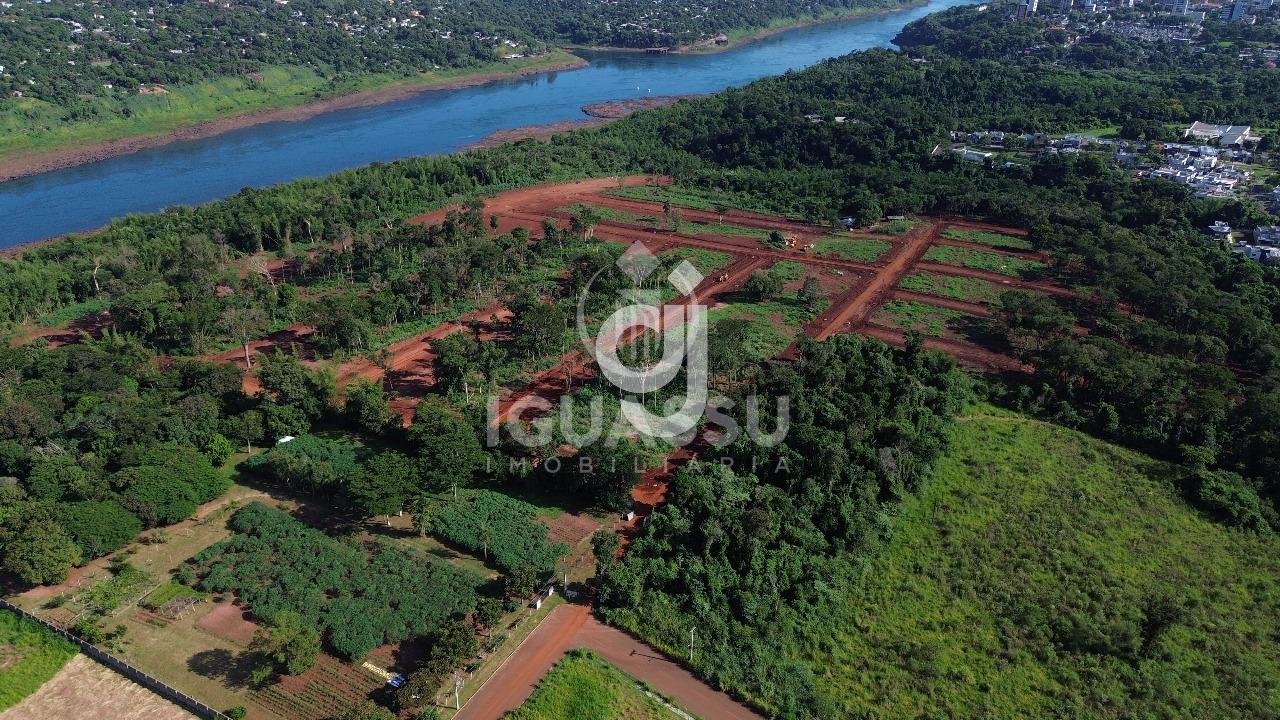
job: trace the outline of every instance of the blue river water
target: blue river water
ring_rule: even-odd
[[[410,156],[447,153],[475,143],[495,131],[585,118],[580,108],[586,104],[641,96],[710,93],[858,50],[887,46],[904,25],[927,14],[973,1],[936,0],[924,6],[864,18],[796,29],[719,54],[653,56],[630,53],[590,54],[587,69],[550,73],[456,90],[428,91],[394,103],[327,113],[302,121],[266,123],[199,140],[177,142],[131,154],[0,184],[0,247],[96,228],[127,214],[156,211],[169,206],[198,204],[237,192],[246,186],[264,186]]]

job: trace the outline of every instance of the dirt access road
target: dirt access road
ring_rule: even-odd
[[[593,651],[625,672],[649,684],[703,720],[765,720],[763,716],[725,694],[713,689],[662,653],[619,630],[603,624],[591,616],[589,607],[581,605],[564,605],[553,611],[504,665],[455,716],[455,720],[496,720],[520,705],[532,694],[538,682],[565,653],[572,649],[585,648]]]

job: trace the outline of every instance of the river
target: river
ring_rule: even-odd
[[[127,214],[156,211],[172,205],[194,205],[232,194],[247,186],[264,186],[410,156],[447,153],[468,146],[499,130],[583,119],[582,105],[645,95],[677,95],[710,93],[858,50],[887,46],[905,24],[931,13],[973,0],[936,0],[923,6],[861,18],[794,29],[717,54],[652,56],[634,53],[584,53],[590,67],[454,90],[429,91],[393,103],[332,112],[301,121],[262,124],[199,140],[178,142],[122,156],[0,184],[0,248],[99,227]]]

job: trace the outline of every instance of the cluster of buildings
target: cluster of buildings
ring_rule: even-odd
[[[1272,68],[1280,67],[1280,49],[1274,48],[1245,48],[1238,53],[1238,59],[1242,64],[1251,65],[1257,64]]]
[[[1252,176],[1247,170],[1239,169],[1229,162],[1224,162],[1218,148],[1211,146],[1190,146],[1170,144],[1164,146],[1164,165],[1145,173],[1148,178],[1169,180],[1191,187],[1199,197],[1228,198],[1235,196],[1238,188],[1247,185]]]
[[[1253,261],[1268,263],[1280,262],[1280,226],[1261,226],[1254,229],[1249,240],[1242,239],[1234,243],[1231,249],[1233,253],[1239,254]],[[1220,221],[1211,226],[1210,230],[1216,237],[1221,237],[1223,228],[1226,228],[1227,240],[1230,240],[1232,233],[1225,223]]]
[[[1137,177],[1163,179],[1189,186],[1198,196],[1213,198],[1234,198],[1250,185],[1253,175],[1244,165],[1256,161],[1252,147],[1262,138],[1248,126],[1218,125],[1195,122],[1183,132],[1184,138],[1195,143],[1157,143],[1116,139],[1105,139],[1079,134],[1051,137],[1042,133],[1012,133],[996,130],[952,131],[950,152],[965,161],[985,164],[1000,151],[1016,150],[1029,154],[1066,155],[1088,152],[1108,153],[1115,165],[1133,170]],[[937,146],[935,156],[944,153],[944,146]]]
[[[1022,0],[1014,13],[1020,19],[1038,14],[1043,11],[1049,11],[1059,14],[1065,14],[1074,11],[1081,11],[1089,13],[1100,13],[1125,8],[1134,8],[1135,0]]]
[[[1213,18],[1221,21],[1253,24],[1273,7],[1280,5],[1280,0],[1194,0],[1154,0],[1154,7],[1158,17],[1166,18],[1166,22],[1137,22],[1127,21],[1121,24],[1128,26],[1121,34],[1148,40],[1190,40],[1185,36],[1188,31],[1185,25],[1197,26],[1206,19]],[[1065,17],[1073,13],[1106,14],[1135,7],[1135,0],[1021,0],[1014,12],[1017,18],[1022,19],[1039,14],[1050,13]],[[1101,23],[1105,26],[1110,22],[1109,18]],[[1192,27],[1191,32],[1197,31],[1198,27]]]
[[[1160,23],[1143,20],[1134,20],[1118,21],[1108,24],[1107,28],[1112,34],[1141,41],[1154,42],[1165,42],[1183,45],[1190,45],[1199,30],[1198,26],[1179,23]]]

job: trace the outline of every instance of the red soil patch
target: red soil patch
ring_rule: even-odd
[[[948,338],[925,338],[924,347],[942,352],[954,357],[962,366],[985,372],[1007,372],[1030,373],[1033,369],[1028,365],[1008,356],[981,348],[971,344]],[[899,330],[875,324],[867,324],[858,330],[859,333],[881,340],[896,347],[903,347],[905,343],[905,334]]]
[[[356,357],[339,367],[337,381],[340,388],[359,378],[381,383],[399,395],[392,402],[392,408],[400,414],[405,425],[410,423],[414,410],[421,399],[435,384],[433,363],[437,355],[431,343],[470,328],[480,342],[499,341],[510,337],[507,326],[512,314],[504,307],[496,304],[464,315],[456,321],[446,322],[418,335],[388,346],[388,356],[382,367],[367,357]]]
[[[590,536],[602,526],[591,517],[580,513],[566,512],[554,518],[541,520],[549,529],[550,539],[555,542],[564,542],[572,547]]]
[[[248,611],[231,602],[227,601],[218,604],[196,623],[198,627],[215,636],[244,647],[248,646],[259,628],[258,624],[250,620]]]
[[[54,348],[79,342],[85,335],[96,339],[101,337],[104,330],[112,324],[110,312],[104,311],[99,313],[87,315],[73,321],[64,328],[26,327],[11,341],[12,346],[27,344],[41,338],[46,339],[50,348]]]
[[[547,212],[563,205],[577,202],[587,197],[618,186],[618,178],[594,178],[565,183],[537,185],[510,191],[485,199],[484,215],[496,214],[500,216],[519,211]],[[442,223],[451,207],[446,207],[414,217],[408,221],[417,224]],[[623,179],[623,185],[628,187],[639,186],[650,182],[651,178],[644,176],[632,176]]]

